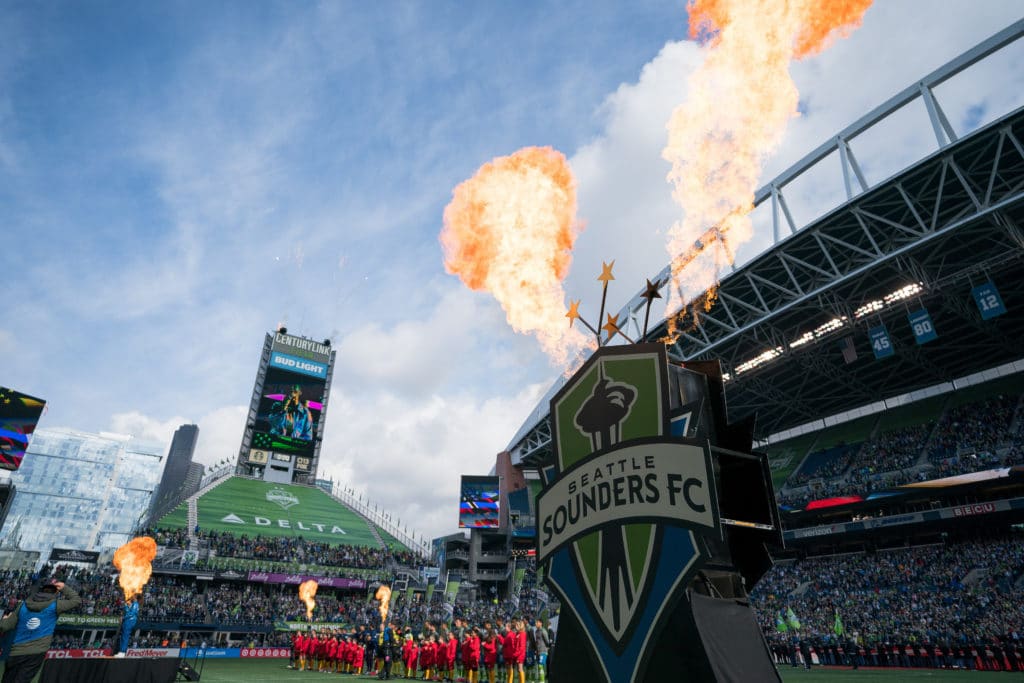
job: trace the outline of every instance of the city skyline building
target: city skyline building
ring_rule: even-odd
[[[37,429],[20,468],[10,476],[17,489],[6,523],[0,531],[0,544],[10,545],[7,535],[16,532],[21,550],[38,551],[44,562],[54,547],[101,552],[114,549],[127,542],[144,521],[164,466],[166,447],[161,444],[142,441],[129,436],[104,432],[98,434],[68,429]]]
[[[173,436],[160,482],[154,495],[149,518],[150,525],[178,505],[182,500],[195,491],[187,491],[186,483],[193,464],[193,458],[198,440],[199,428],[196,424],[185,424],[178,427]]]

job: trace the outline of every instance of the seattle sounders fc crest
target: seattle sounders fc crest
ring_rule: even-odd
[[[713,467],[708,442],[670,436],[667,361],[663,344],[639,344],[600,348],[552,399],[550,414],[555,465],[544,471],[545,487],[537,500],[538,534],[538,561],[546,564],[548,581],[584,632],[592,653],[609,682],[638,681],[650,654],[649,650],[686,586],[705,560],[700,536],[721,537]]]

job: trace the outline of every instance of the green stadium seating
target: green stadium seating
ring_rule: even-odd
[[[249,536],[281,536],[296,537],[333,544],[380,547],[365,519],[318,488],[293,485],[276,484],[239,477],[232,478],[198,498],[198,523],[201,530]],[[184,504],[160,520],[158,526],[165,528],[183,528],[186,524]]]

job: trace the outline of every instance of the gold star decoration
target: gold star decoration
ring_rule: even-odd
[[[575,301],[569,301],[569,309],[565,316],[565,317],[569,318],[569,325],[571,329],[575,321],[580,318],[580,314],[579,314],[578,310],[581,300],[577,300]]]
[[[620,331],[617,323],[618,315],[607,314],[607,323],[601,328],[608,333],[608,340],[610,340]]]
[[[608,282],[615,279],[612,273],[612,269],[614,265],[615,261],[608,263],[602,262],[602,273],[597,279],[607,285]]]
[[[641,297],[645,299],[650,303],[654,298],[662,298],[658,290],[661,287],[662,283],[660,279],[652,283],[648,278],[646,281],[646,288]]]

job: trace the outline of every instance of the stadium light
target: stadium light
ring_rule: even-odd
[[[859,319],[879,311],[899,301],[918,295],[924,290],[923,283],[918,282],[909,284],[894,291],[885,296],[881,299],[871,301],[859,307],[854,314],[854,318]]]
[[[839,316],[819,326],[812,331],[806,332],[797,339],[789,344],[789,348],[797,348],[812,341],[819,339],[832,332],[845,326],[848,320],[847,316]]]
[[[780,345],[772,349],[769,349],[754,357],[740,364],[734,368],[736,376],[765,364],[773,360],[782,354],[784,350]]]

